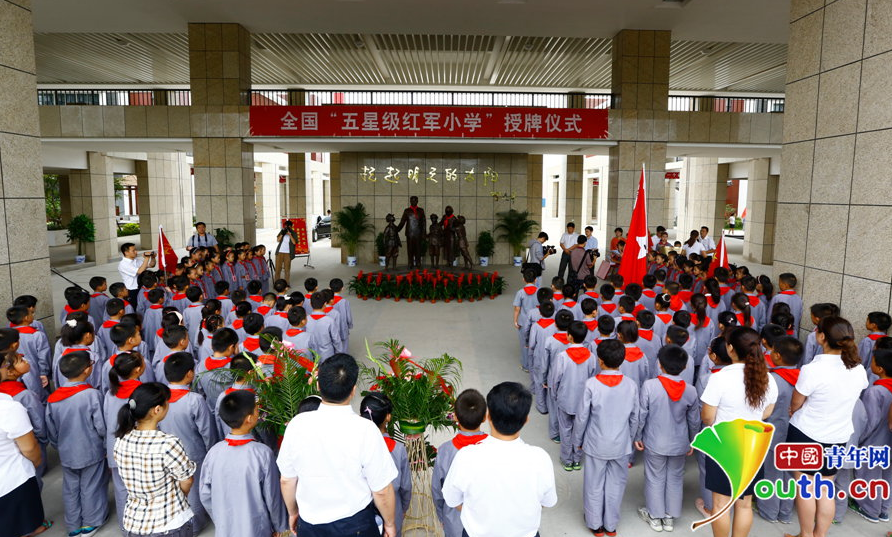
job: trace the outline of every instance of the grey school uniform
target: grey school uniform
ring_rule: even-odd
[[[794,318],[794,323],[793,327],[797,336],[800,328],[800,322],[802,317],[803,303],[800,295],[793,291],[783,291],[774,295],[768,307],[769,316],[775,304],[780,303],[785,303],[789,305],[792,314]]]
[[[548,385],[555,395],[560,440],[560,458],[562,463],[567,464],[581,463],[582,453],[577,444],[573,444],[573,425],[585,385],[586,381],[594,375],[597,369],[597,357],[586,344],[572,344],[558,354],[553,365],[554,371],[553,382]],[[575,362],[570,356],[571,352],[589,355],[580,363]]]
[[[158,364],[167,356],[173,352],[163,341],[161,338],[156,336],[155,345],[155,349],[151,359],[152,367],[155,371],[159,371]],[[186,352],[195,357],[196,353],[194,348],[190,342],[187,347],[181,352]],[[161,371],[160,379],[164,379],[163,370],[163,366],[161,366],[160,373]],[[200,362],[197,361],[197,367]]]
[[[183,312],[183,323],[187,328],[190,342],[195,340],[200,329],[203,321],[202,315],[203,303],[191,303]]]
[[[644,381],[651,378],[651,371],[649,363],[641,349],[634,344],[625,344],[626,352],[626,357],[619,369],[620,373],[633,380],[640,388]]]
[[[823,353],[823,348],[816,342],[816,330],[812,330],[807,336],[803,354],[799,364],[799,368],[812,362],[817,355]],[[865,367],[868,373],[868,380],[872,382],[870,369],[868,361]],[[798,338],[798,334],[794,335]]]
[[[341,325],[342,323],[340,313],[332,307],[326,307],[325,311],[325,315],[331,319],[334,330],[335,338],[334,340],[336,353],[343,353],[347,352],[347,340],[343,338],[343,334]]]
[[[449,507],[446,503],[442,493],[443,484],[453,461],[459,449],[452,439],[440,445],[437,452],[431,482],[431,493],[437,516],[443,526],[444,532],[444,537],[462,537],[463,531],[463,526],[460,519],[461,511],[455,508]],[[487,436],[478,431],[474,432],[459,431],[456,436]]]
[[[90,295],[90,299],[88,312],[94,326],[98,326],[102,323],[106,316],[106,306],[111,297],[110,297],[104,293],[94,293]]]
[[[402,443],[396,442],[390,453],[398,472],[398,476],[392,482],[396,501],[395,505],[396,535],[401,537],[404,519],[410,505],[412,496],[412,477],[406,449]],[[391,438],[386,433],[384,438]]]
[[[216,534],[223,536],[266,536],[289,529],[287,512],[280,490],[280,476],[273,451],[267,446],[255,441],[240,445],[229,445],[225,439],[213,446],[208,452],[204,460],[202,473],[195,486],[199,489],[201,503],[214,522]],[[250,440],[250,436],[230,435],[227,440]]]
[[[867,419],[860,443],[863,446],[889,446],[892,442],[892,432],[890,432],[888,416],[890,407],[892,403],[892,391],[881,385],[874,384],[863,391],[860,398],[864,406]],[[859,469],[854,470],[855,478],[869,481],[882,479],[887,482],[892,482],[892,469],[883,469],[878,467],[871,469],[865,464]],[[856,502],[870,516],[877,517],[882,513],[888,513],[892,499],[884,499],[880,498],[872,499],[866,498]]]
[[[655,336],[662,342],[665,341],[665,338],[668,326],[672,324],[672,312],[655,312],[655,322],[652,328]]]
[[[194,355],[199,361],[204,359],[204,358],[213,354],[212,344],[213,334],[202,328],[199,332],[193,344],[193,349],[195,349],[195,353]]]
[[[554,376],[557,370],[556,364],[558,355],[569,346],[567,333],[558,331],[545,341],[545,364],[544,377],[548,387],[545,398],[548,410],[549,438],[555,438],[559,436],[559,430],[557,406],[556,394],[553,389]]]
[[[101,526],[108,516],[107,479],[104,443],[106,427],[102,406],[101,396],[98,390],[88,388],[59,401],[46,404],[45,421],[48,439],[58,450],[63,471],[63,500],[65,508],[65,520],[68,531],[73,531],[85,526]],[[73,387],[86,384],[82,382],[67,382],[64,387]]]
[[[547,370],[545,347],[546,342],[557,332],[553,319],[546,319],[534,324],[530,332],[529,345],[529,367],[531,382],[531,390],[535,398],[536,407],[539,412],[544,414],[548,412],[544,385],[546,381],[545,375]]]
[[[530,334],[535,323],[543,318],[538,306],[537,306],[527,311],[526,323],[522,324],[520,329],[521,333],[521,339],[527,346],[527,369],[531,364],[532,358],[532,354],[529,348],[530,342]]]
[[[623,496],[628,476],[628,462],[634,437],[638,429],[639,400],[637,383],[625,376],[616,386],[608,387],[596,377],[588,379],[577,411],[573,432],[573,444],[581,447],[584,454],[584,480],[583,499],[586,524],[591,529],[603,528],[613,531],[617,528]],[[601,376],[622,375],[617,371],[603,371]]]
[[[149,356],[153,356],[157,340],[156,333],[161,327],[161,323],[163,311],[163,305],[150,305],[145,311],[143,318],[142,330],[143,334],[143,340],[147,345]]]
[[[767,309],[768,303],[756,293],[753,294],[745,293],[750,300],[751,314],[754,320],[753,328],[759,332],[763,326],[769,322]]]
[[[864,433],[867,422],[867,413],[861,400],[858,399],[853,409],[852,421],[854,430],[847,443],[846,448],[853,446],[857,447],[861,445],[861,439]],[[853,464],[844,459],[843,468],[839,469],[834,480],[837,489],[847,490],[854,477]],[[834,523],[842,523],[848,510],[848,498],[835,498],[835,514],[833,520]]]
[[[112,359],[117,357],[117,349],[116,353],[109,357],[110,358],[101,364],[101,381],[100,385],[95,387],[100,390],[103,395],[107,394],[110,388],[109,381],[109,373],[114,365]],[[144,362],[145,370],[138,380],[143,383],[156,381],[156,375],[149,363]],[[163,383],[163,378],[158,381]],[[98,364],[93,367],[99,367]]]
[[[105,359],[107,358],[116,352],[116,346],[112,341],[110,337],[110,330],[120,322],[117,320],[108,320],[97,325],[95,332],[95,339],[99,344],[100,355]]]
[[[20,332],[20,342],[18,351],[29,365],[30,369],[28,373],[22,376],[21,380],[30,391],[40,398],[41,402],[45,402],[48,394],[41,381],[41,376],[45,376],[49,379],[53,380],[48,342],[46,344],[46,335],[34,329],[34,334]]]
[[[658,354],[663,345],[661,341],[652,330],[639,329],[639,338],[636,344],[644,353],[649,365],[650,372],[659,371],[658,360]]]
[[[232,384],[232,376],[229,370],[229,363],[232,358],[220,358],[208,357],[200,362],[196,368],[195,373],[198,387],[200,391],[204,396],[207,405],[212,414],[215,414],[215,405],[221,393]]]
[[[693,323],[690,325],[688,330],[691,336],[693,351],[690,353],[694,360],[694,365],[699,367],[703,357],[706,353],[711,342],[716,337],[717,329],[717,324],[707,317],[706,323],[702,327],[698,327]]]
[[[660,380],[656,378],[646,381],[642,387],[640,397],[639,425],[636,438],[644,444],[645,501],[649,514],[654,518],[681,517],[683,492],[684,470],[686,455],[690,448],[690,443],[700,428],[700,407],[696,389],[686,381],[679,400],[672,400]],[[681,377],[664,374],[667,379],[675,382],[682,381]]]
[[[283,311],[277,311],[266,319],[265,324],[266,327],[275,327],[280,328],[283,332],[291,328],[290,324],[287,317],[287,312]]]
[[[200,498],[200,483],[204,460],[207,453],[218,440],[218,432],[203,397],[199,393],[189,392],[177,400],[169,402],[169,409],[165,419],[157,425],[161,431],[176,436],[182,443],[189,459],[196,463],[196,471],[194,475],[195,483],[188,496],[189,503],[194,513],[193,524],[193,533],[198,534],[207,525],[208,517]],[[171,385],[171,389],[190,389],[186,385]]]
[[[778,390],[778,396],[772,413],[765,421],[773,425],[775,429],[769,453],[773,454],[777,444],[786,440],[790,417],[789,412],[794,386],[785,377],[786,373],[782,373],[783,370],[790,371],[798,371],[796,367],[780,366],[770,370],[775,379]],[[793,499],[782,499],[773,497],[766,500],[756,499],[759,511],[765,519],[787,522],[791,520],[793,505]],[[764,478],[774,482],[780,479],[784,480],[793,478],[792,474],[777,470],[774,464],[768,463],[763,466],[764,472]]]
[[[323,361],[335,354],[339,336],[337,327],[334,323],[331,317],[324,314],[314,313],[307,317],[306,331],[311,334],[311,340],[310,347],[318,353],[321,361]]]
[[[337,293],[334,298],[334,309],[339,313],[341,321],[341,326],[342,340],[346,342],[349,341],[349,333],[353,326],[353,321],[352,310],[349,301]]]
[[[254,392],[254,388],[250,385],[247,384],[233,383],[230,387],[220,393],[215,402],[213,410],[213,417],[214,427],[217,429],[217,438],[224,438],[231,433],[231,428],[223,422],[219,415],[219,411],[223,398],[234,391],[247,390]],[[252,437],[258,438],[255,433]]]
[[[870,364],[872,360],[873,352],[877,340],[888,335],[880,332],[875,332],[862,339],[858,346],[858,352],[866,371],[867,371],[868,380],[871,384],[879,378],[871,371]],[[819,351],[815,353],[818,354],[823,351]]]
[[[283,332],[283,341],[291,343],[294,349],[299,351],[302,350],[306,350],[310,349],[311,339],[311,334],[305,330],[292,327]]]
[[[537,305],[536,299],[538,288],[533,285],[527,285],[516,292],[512,303],[513,307],[520,308],[517,322],[521,329],[518,330],[518,336],[521,355],[521,364],[524,369],[529,369],[529,359],[527,345],[522,328],[525,326],[528,321],[528,310]],[[531,294],[526,290],[532,290]]]
[[[102,356],[93,350],[92,347],[75,346],[63,348],[59,355],[59,358],[64,354],[76,351],[85,350],[89,352],[93,365],[93,370],[90,377],[85,381],[93,387],[98,387],[102,385],[102,381],[101,377],[102,371],[102,364],[103,360]],[[59,359],[56,358],[53,366],[52,379],[56,386],[62,386],[68,381],[61,373],[59,369]]]

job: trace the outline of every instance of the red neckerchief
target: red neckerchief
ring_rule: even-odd
[[[621,321],[635,321],[635,316],[630,313],[625,313],[621,314]]]
[[[273,314],[276,316],[278,316],[287,319],[288,315],[288,313],[284,311],[278,311]]]
[[[54,392],[49,395],[47,400],[49,404],[61,401],[81,392],[93,388],[88,384],[81,384],[74,386],[70,386],[57,388]]]
[[[383,437],[383,438],[387,447],[389,452],[391,453],[393,452],[395,448],[397,443],[396,442],[393,438],[387,436]]]
[[[702,328],[707,327],[711,324],[711,319],[707,316],[704,317],[704,322],[702,326],[699,326],[699,322],[700,320],[698,314],[691,314],[691,326],[698,327]]]
[[[693,291],[689,290],[680,290],[677,295],[682,301],[686,303],[690,301],[692,294],[693,296]]]
[[[237,330],[242,328],[244,323],[243,319],[235,319],[232,324],[232,328]]]
[[[227,365],[231,362],[231,358],[221,358],[219,359],[211,357],[207,357],[205,361],[205,366],[207,370],[213,370]]]
[[[202,307],[205,305],[201,303],[194,303],[187,306],[189,308]]]
[[[718,366],[720,367],[716,367],[712,369],[711,368],[711,373],[716,373],[722,370],[724,366]]]
[[[108,320],[104,322],[103,321],[102,328],[107,328],[109,329],[113,327],[118,324],[119,324],[119,321],[115,320]]]
[[[582,321],[586,326],[589,331],[592,332],[596,330],[598,326],[597,319],[590,319],[592,320]]]
[[[248,391],[252,393],[256,393],[254,389],[252,388],[240,388],[230,387],[225,390],[225,394],[228,395],[234,392],[241,391]]]
[[[642,350],[636,346],[629,347],[625,347],[625,361],[634,363],[644,357],[644,354]]]
[[[171,388],[171,396],[169,402],[173,403],[178,401],[187,394],[190,393],[190,389],[179,389]]]
[[[591,357],[591,352],[587,348],[583,347],[570,347],[566,349],[567,355],[572,361],[578,365],[583,363]]]
[[[142,384],[139,380],[133,379],[120,382],[120,386],[115,395],[118,399],[129,399],[133,392],[138,386]]]
[[[0,382],[0,393],[6,394],[12,397],[17,395],[27,389],[23,383],[18,381],[9,380],[7,381]]]
[[[768,367],[772,369],[777,367],[771,358],[771,353],[767,351],[764,355],[765,360]]]
[[[641,337],[648,341],[652,341],[653,339],[653,334],[654,336],[653,330],[649,329],[639,329],[639,337]]]
[[[731,287],[725,284],[720,284],[720,295],[723,296],[732,290]]]
[[[33,334],[37,332],[37,329],[31,326],[15,326],[15,325],[11,327],[13,328],[21,334]]]
[[[79,310],[72,309],[70,306],[66,305],[63,308],[67,315]]]
[[[445,230],[449,222],[455,215],[453,214],[451,215],[445,215],[442,220],[442,226]]]
[[[542,318],[544,319],[539,319],[537,322],[538,325],[543,328],[547,328],[554,324],[555,320],[551,318]]]
[[[258,349],[260,345],[259,344],[259,338],[254,336],[248,336],[243,343],[243,347],[247,350],[252,352]]]
[[[634,308],[632,314],[635,315],[641,311],[645,310],[646,309],[644,305],[642,304],[637,304]]]
[[[657,312],[656,317],[666,324],[669,324],[672,320],[672,315],[667,313],[658,313]]]
[[[164,305],[162,304],[152,304],[154,305],[150,305],[149,308],[155,310],[164,308]]]
[[[796,294],[795,290],[787,290],[783,291],[779,291],[781,292],[778,294],[787,295],[794,295]]]
[[[751,295],[747,294],[746,296],[748,297],[751,307],[757,307],[761,304],[760,298],[756,295]]]
[[[262,364],[267,365],[272,365],[275,363],[276,359],[275,355],[264,354],[259,356],[258,356],[257,360]]]
[[[460,450],[469,445],[474,445],[479,443],[485,439],[489,435],[481,433],[482,434],[470,435],[466,435],[458,434],[452,439],[452,443],[456,450]]]
[[[657,377],[666,391],[669,398],[673,401],[679,401],[681,398],[685,390],[686,384],[684,380],[676,381],[661,375]]]
[[[104,293],[98,292],[97,292],[90,295],[91,298],[95,298],[100,296],[104,296]]]
[[[554,293],[553,294],[553,300],[556,301],[561,301],[564,299],[564,295],[561,293],[556,293],[558,292]]]
[[[608,313],[613,313],[617,307],[617,304],[609,302],[605,302],[600,305],[600,308],[607,312]]]
[[[882,386],[891,392],[892,392],[892,379],[888,378],[886,379],[878,379],[878,380],[874,382],[874,385]]]
[[[245,439],[234,439],[226,438],[225,440],[228,445],[236,447],[245,445],[255,440],[251,438]]]
[[[186,294],[182,293],[177,293],[172,296],[172,300],[177,301],[187,299]]]
[[[332,298],[333,304],[333,305],[337,305],[342,299],[343,301],[343,297],[338,295],[334,295],[333,300]]]
[[[721,304],[721,300],[715,301],[713,299],[712,295],[707,295],[707,301],[709,306],[714,309],[719,307]]]
[[[315,320],[319,320],[324,317],[325,317],[325,314],[313,314],[309,316]]]
[[[599,382],[609,387],[613,387],[617,386],[621,382],[623,378],[623,374],[615,375],[610,375],[600,374],[595,377]]]
[[[417,220],[418,214],[418,208],[413,206],[410,206],[407,208],[412,210],[414,215],[416,218]]]
[[[586,294],[585,295],[590,297],[594,299],[598,299],[599,298],[599,294],[597,292],[593,291],[588,291],[584,293]]]
[[[800,374],[800,369],[796,368],[779,368],[775,367],[769,370],[775,373],[789,383],[790,385],[795,386],[798,381]],[[892,387],[889,388],[892,390]]]
[[[680,311],[684,306],[684,302],[679,295],[673,295],[670,300],[670,309],[674,311]]]
[[[294,337],[304,332],[304,330],[293,328],[294,329],[290,329],[286,330],[285,334],[290,337]]]
[[[569,345],[569,341],[568,336],[566,332],[558,332],[553,335],[554,338],[560,342],[565,345]]]
[[[563,307],[570,309],[576,306],[577,302],[575,301],[566,301],[568,302],[564,302]]]
[[[65,348],[62,352],[62,356],[66,355],[73,352],[84,351],[89,351],[89,348],[85,347],[68,347],[70,348]]]
[[[879,334],[869,334],[867,337],[871,340],[875,342],[876,341],[883,337],[887,337],[887,334],[881,333]]]
[[[744,317],[742,312],[740,312],[735,315],[738,322],[740,326],[744,326],[745,325],[744,321]],[[745,326],[751,326],[753,322],[753,318],[754,317],[750,316],[750,323]]]
[[[249,294],[248,299],[254,302],[258,303],[262,302],[263,298],[262,296],[258,295],[250,295]]]
[[[644,289],[642,292],[643,295],[648,297],[649,298],[655,298],[657,293],[654,290],[650,289]]]
[[[323,310],[325,313],[329,313],[330,312],[334,309],[333,306],[328,306],[323,309]]]

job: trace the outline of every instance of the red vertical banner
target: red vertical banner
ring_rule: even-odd
[[[302,218],[283,218],[281,222],[283,227],[285,222],[288,221],[292,222],[294,232],[297,236],[297,242],[295,245],[295,255],[309,254],[309,243],[307,229],[306,219]]]

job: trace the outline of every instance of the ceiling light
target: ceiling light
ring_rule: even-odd
[[[699,51],[701,55],[705,56],[709,56],[710,55],[714,52],[714,48],[710,46],[708,46],[703,48]]]
[[[120,46],[129,46],[130,42],[123,38],[117,37],[116,39],[115,37],[115,42]]]
[[[533,45],[532,42],[528,41],[523,45],[523,49],[526,51],[529,51],[533,49]]]
[[[354,42],[355,47],[359,49],[365,48],[365,43],[361,38],[357,38]]]

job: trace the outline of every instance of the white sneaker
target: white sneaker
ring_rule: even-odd
[[[666,517],[661,519],[663,531],[670,532],[674,531],[674,519],[671,517]]]
[[[639,517],[650,526],[651,529],[656,532],[662,532],[664,529],[660,519],[653,518],[648,512],[646,507],[639,507],[638,510]]]

